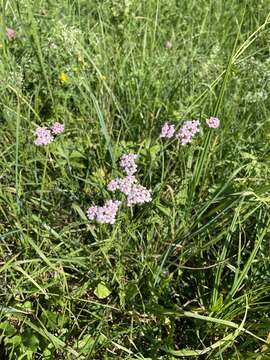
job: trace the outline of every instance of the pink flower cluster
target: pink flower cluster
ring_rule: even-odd
[[[187,120],[189,121],[185,121],[176,136],[180,141],[182,145],[186,145],[190,143],[191,143],[193,136],[200,131],[200,121],[198,120]],[[160,138],[167,138],[169,139],[173,137],[175,133],[175,126],[170,124],[167,122],[165,122],[161,129]],[[220,121],[219,119],[214,117],[210,117],[210,118],[206,120],[206,124],[207,124],[209,128],[218,128],[220,125]]]
[[[130,154],[121,156],[120,165],[127,176],[121,178],[117,178],[113,180],[106,186],[109,191],[114,191],[119,190],[127,196],[127,204],[129,207],[136,204],[142,204],[148,202],[152,200],[150,191],[141,185],[137,184],[137,180],[133,175],[137,170],[137,166],[134,161],[138,155]]]
[[[196,133],[200,131],[199,128],[200,124],[199,120],[187,120],[180,129],[180,131],[176,134],[176,138],[180,139],[181,144],[184,145],[190,143],[193,137]],[[170,124],[166,122],[162,127],[160,137],[163,138],[171,138],[173,137],[175,133],[175,129],[174,125],[170,125]]]
[[[123,170],[126,174],[126,176],[122,178],[117,178],[108,182],[107,189],[112,192],[118,190],[127,196],[127,206],[131,207],[133,205],[137,204],[141,204],[152,201],[151,195],[151,191],[147,189],[143,186],[137,183],[136,177],[132,175],[137,171],[137,166],[134,162],[138,155],[132,154],[123,155],[120,160],[120,165]],[[122,202],[110,200],[105,203],[105,205],[100,207],[95,205],[88,208],[87,212],[87,216],[90,221],[95,220],[99,223],[104,224],[113,224],[115,220],[118,209],[121,203]]]
[[[166,121],[161,130],[161,132],[160,137],[163,138],[172,138],[175,132],[175,126],[173,125],[171,125],[167,122]]]
[[[9,41],[13,40],[16,36],[16,32],[12,29],[11,28],[7,28],[6,31],[6,35]]]
[[[137,166],[135,162],[135,160],[137,157],[137,155],[133,154],[129,154],[127,155],[123,155],[120,160],[120,165],[123,170],[127,175],[128,176],[132,176],[137,170]]]
[[[143,186],[139,184],[137,184],[137,181],[134,176],[127,176],[123,178],[118,178],[113,180],[107,185],[107,189],[110,191],[114,192],[114,191],[118,190],[123,193],[127,196],[127,206],[131,207],[133,205],[137,204],[141,204],[152,201],[151,194],[151,192]]]
[[[186,145],[190,143],[191,143],[192,139],[196,133],[197,133],[201,130],[199,128],[200,124],[199,120],[187,120],[180,129],[179,133],[175,136],[180,139],[181,145]]]
[[[56,135],[59,134],[63,133],[64,131],[64,124],[58,123],[60,122],[56,122],[52,125],[51,129],[52,133]]]
[[[42,145],[46,145],[50,144],[53,140],[54,139],[52,134],[50,130],[45,127],[38,127],[35,132],[36,138],[34,141],[34,144],[38,146]]]
[[[103,224],[114,224],[116,219],[116,215],[121,202],[119,201],[107,200],[103,206],[94,206],[90,207],[87,211],[87,216],[89,220],[96,220],[98,223]]]
[[[64,124],[62,124],[58,122],[57,122],[53,124],[51,128],[43,127],[39,127],[35,130],[35,134],[36,138],[34,141],[34,144],[38,146],[51,144],[50,143],[54,141],[54,136],[52,135],[57,135],[63,132],[64,130]]]
[[[137,204],[141,204],[149,202],[152,200],[151,196],[151,192],[143,186],[139,184],[133,184],[132,188],[131,189],[127,195],[127,206],[131,207],[133,205]]]
[[[113,180],[111,180],[107,186],[107,188],[108,190],[113,192],[117,190],[118,190],[127,195],[130,193],[133,185],[136,181],[135,177],[129,175],[123,178],[117,178]]]
[[[219,119],[214,117],[211,117],[207,119],[206,122],[209,128],[218,128],[220,125],[220,121]]]

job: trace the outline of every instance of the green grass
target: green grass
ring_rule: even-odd
[[[223,359],[270,360],[269,236],[270,120],[269,1],[149,0],[145,1],[113,0],[34,1],[2,0],[0,4],[0,229],[0,359]],[[152,202],[132,209],[122,206],[114,225],[100,225],[87,220],[86,211],[89,206],[111,198],[106,186],[111,179],[120,175],[118,161],[121,155],[129,152],[138,153],[138,178],[143,185],[152,189]],[[221,127],[215,130],[204,128],[189,146],[183,147],[172,141],[159,141],[161,125],[168,120],[179,128],[185,119],[200,119],[202,123],[211,115],[220,117]],[[36,126],[48,126],[56,121],[65,122],[65,132],[46,148],[33,145]],[[6,26],[15,29],[18,35],[11,42],[5,37]],[[62,72],[68,76],[67,82],[58,79]],[[168,40],[173,44],[169,50],[165,45]]]

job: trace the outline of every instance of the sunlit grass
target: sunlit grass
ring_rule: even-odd
[[[0,189],[0,288],[1,292],[0,323],[0,358],[15,359],[249,359],[262,360],[270,358],[269,321],[269,138],[269,21],[267,0],[244,5],[238,1],[108,1],[82,0],[49,3],[43,0],[33,1],[1,1],[0,58],[0,147],[1,184]],[[119,157],[129,153],[137,154],[138,171],[136,177],[139,183],[151,190],[152,201],[136,207],[121,206],[114,225],[103,225],[87,219],[86,212],[89,207],[113,198],[126,201],[123,195],[110,193],[106,186],[113,178],[124,176],[119,169]],[[187,119],[200,119],[202,127],[190,145],[181,146],[178,140],[159,138],[161,127],[166,121],[175,125],[177,132]],[[55,122],[65,123],[65,131],[47,146],[34,146],[35,131],[38,126],[50,127]],[[208,129],[206,119],[210,116],[219,117],[221,124],[218,129]],[[16,36],[7,37],[6,28],[14,29]]]

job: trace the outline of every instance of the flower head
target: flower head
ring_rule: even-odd
[[[94,220],[97,214],[98,207],[96,206],[91,206],[93,207],[89,207],[87,211],[87,216],[89,220]]]
[[[117,179],[112,180],[108,183],[107,188],[109,191],[113,192],[117,190],[119,190],[119,183],[120,179],[119,178],[115,178]]]
[[[160,137],[163,138],[172,138],[175,132],[175,128],[174,125],[171,125],[168,123],[166,121],[161,130],[161,132]]]
[[[200,131],[199,127],[200,125],[200,121],[198,120],[189,120],[185,122],[183,126],[185,128],[189,131],[190,131],[191,134],[194,135]]]
[[[51,130],[46,128],[47,127],[38,127],[35,132],[36,138],[34,141],[34,144],[38,146],[43,145],[47,145],[51,143],[54,139],[53,134],[52,136]]]
[[[60,122],[56,122],[52,125],[51,130],[53,134],[59,134],[64,132],[64,128],[65,128],[64,124],[58,123]]]
[[[70,80],[69,79],[68,75],[63,72],[61,72],[59,76],[59,79],[62,84],[66,83]]]
[[[220,121],[219,119],[214,117],[211,117],[207,119],[206,122],[209,128],[218,128],[220,125]]]
[[[107,187],[108,190],[113,192],[119,190],[127,196],[127,206],[131,207],[133,205],[137,204],[141,204],[152,201],[151,195],[151,191],[142,186],[143,185],[138,184],[136,179],[133,175],[137,170],[137,166],[135,162],[137,155],[133,154],[128,154],[122,156],[120,160],[120,165],[123,170],[126,174],[124,177],[111,180],[108,184]],[[116,200],[107,200],[103,206],[98,206],[94,205],[89,208],[86,213],[89,220],[96,220],[97,223],[104,224],[114,224],[116,217],[117,212],[121,203],[120,201]]]
[[[131,175],[129,175],[123,178],[117,178],[109,182],[108,186],[107,184],[107,188],[109,191],[113,191],[118,190],[125,194],[126,195],[128,195],[131,190],[133,185],[136,181],[135,177]]]
[[[137,185],[138,184],[134,185],[133,185],[131,190],[128,194],[127,200],[127,204],[130,208],[133,205],[138,204],[142,204],[148,202],[150,202],[152,199],[151,195],[151,191],[139,184]]]
[[[135,177],[130,175],[118,180],[119,181],[119,190],[126,195],[128,195],[132,190],[133,186],[136,181]]]
[[[116,215],[121,202],[119,201],[107,200],[103,206],[94,206],[90,207],[87,211],[87,216],[89,220],[96,220],[98,223],[103,224],[114,224],[114,223],[116,219]]]
[[[176,136],[180,139],[181,145],[186,145],[189,143],[191,143],[193,136],[201,130],[199,128],[200,124],[199,120],[189,120],[185,122],[184,123],[182,127],[181,127],[179,132]]]
[[[16,36],[16,32],[12,29],[11,28],[7,28],[6,31],[6,35],[9,41],[13,40]]]
[[[120,160],[120,165],[124,172],[129,176],[133,175],[137,170],[137,166],[135,162],[135,160],[137,157],[137,155],[135,154],[126,154],[128,155],[123,155]]]

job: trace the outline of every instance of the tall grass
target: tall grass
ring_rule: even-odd
[[[0,133],[1,139],[0,234],[0,358],[17,359],[249,359],[270,359],[269,338],[269,133],[269,3],[265,0],[255,2],[223,1],[120,1],[75,0],[63,2],[2,0],[0,15]],[[152,191],[152,202],[132,209],[122,207],[113,226],[96,224],[87,220],[86,209],[111,197],[105,186],[112,179],[120,175],[118,161],[121,155],[131,152],[138,154],[138,180]],[[162,124],[169,120],[178,130],[186,119],[200,119],[203,125],[208,116],[218,116],[222,122],[219,129],[203,129],[190,145],[184,147],[175,141],[161,141],[159,135]],[[55,121],[65,122],[65,132],[46,148],[33,145],[35,127],[51,125]],[[16,37],[9,42],[5,34],[7,26],[16,30]]]

